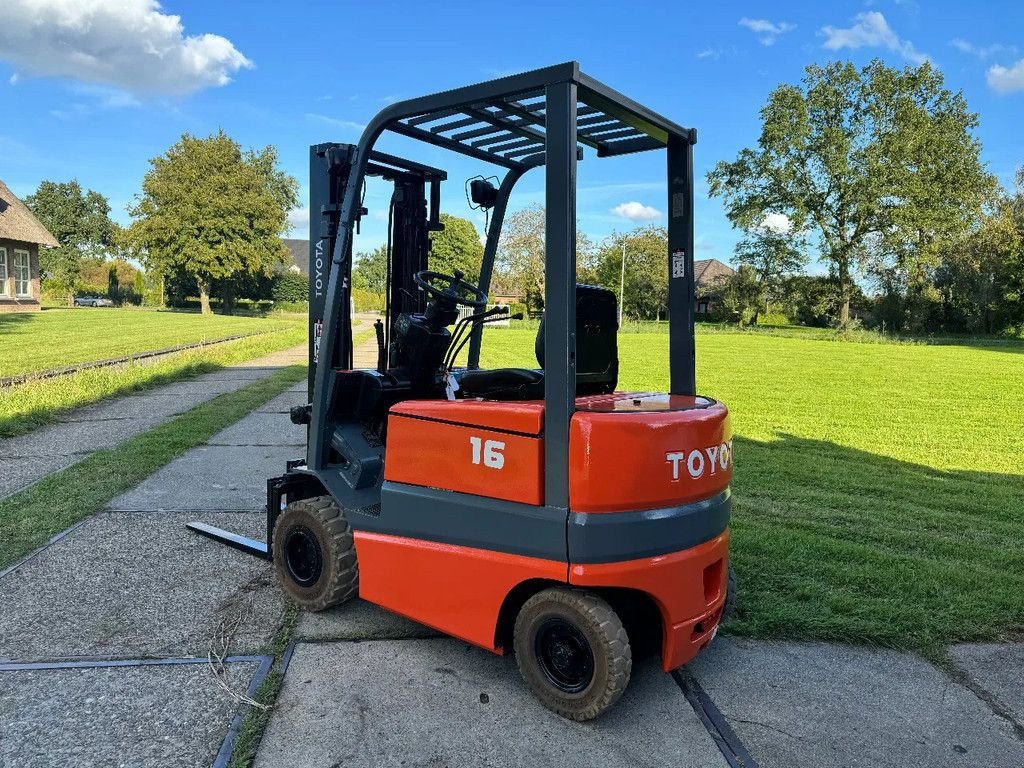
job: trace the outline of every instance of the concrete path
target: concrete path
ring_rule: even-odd
[[[11,495],[44,477],[78,462],[94,451],[113,447],[134,436],[167,421],[223,393],[235,391],[258,379],[267,377],[284,365],[306,362],[307,354],[303,345],[188,379],[134,394],[110,399],[72,411],[54,423],[17,437],[0,439],[0,498]]]
[[[329,766],[776,766],[780,768],[931,765],[958,768],[1023,768],[1024,751],[1024,645],[959,646],[950,650],[951,671],[943,671],[914,655],[825,644],[756,642],[721,636],[699,660],[676,676],[662,674],[653,659],[638,659],[629,690],[612,713],[588,724],[570,723],[544,710],[526,691],[512,658],[499,658],[358,600],[327,612],[301,615],[285,680],[255,763],[262,768]],[[266,649],[286,613],[269,565],[184,531],[185,522],[196,519],[262,538],[265,477],[282,472],[285,460],[302,455],[304,435],[288,421],[288,408],[305,400],[304,385],[298,385],[172,463],[0,579],[0,766],[130,765],[135,766],[224,766],[247,692],[255,690],[267,668]],[[227,659],[214,669],[207,662],[208,652]]]

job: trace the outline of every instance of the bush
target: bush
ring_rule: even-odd
[[[514,315],[520,312],[525,319],[528,317],[528,313],[526,304],[522,302],[511,302],[506,305],[509,309],[509,314]]]
[[[791,325],[791,321],[784,313],[775,311],[761,313],[758,317],[758,325],[765,326],[784,326]]]
[[[308,302],[310,282],[307,276],[297,272],[288,271],[275,276],[271,296],[275,303],[284,302]]]
[[[383,294],[377,293],[362,289],[352,289],[352,298],[357,312],[385,311],[385,298]]]
[[[283,312],[308,314],[309,310],[309,301],[281,301],[273,303],[273,310]]]

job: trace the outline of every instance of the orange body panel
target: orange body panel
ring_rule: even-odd
[[[643,559],[612,563],[570,565],[569,584],[592,587],[625,587],[642,591],[653,598],[662,616],[663,630],[662,665],[667,672],[686,663],[710,642],[720,619],[726,595],[728,567],[728,548],[729,534],[728,530],[716,538],[684,551]]]
[[[588,587],[630,588],[651,596],[661,613],[663,626],[662,667],[667,671],[685,664],[709,643],[719,623],[724,603],[728,569],[728,530],[709,541],[689,549],[649,558],[592,564],[574,564],[405,537],[356,530],[355,540],[360,569],[360,595],[370,602],[497,653],[495,634],[499,611],[508,593],[525,580],[542,579]],[[732,475],[731,433],[726,406],[705,401],[695,409],[697,398],[643,393],[619,393],[578,398],[570,426],[570,509],[575,512],[603,514],[678,506],[713,497],[728,488]],[[394,406],[389,417],[385,480],[535,505],[544,504],[544,409],[542,401],[412,400]],[[480,454],[489,440],[500,445],[501,467],[489,466]]]
[[[570,429],[570,507],[575,512],[610,512],[661,508],[685,504],[711,497],[728,488],[732,475],[731,431],[726,407],[718,402],[706,408],[679,411],[695,400],[691,397],[618,393],[614,395],[578,399],[578,405],[587,408],[573,413]],[[652,410],[660,404],[662,410]]]
[[[535,505],[543,504],[543,440],[538,436],[527,436],[494,430],[479,426],[465,426],[447,421],[433,421],[423,417],[410,418],[399,413],[396,406],[389,417],[384,480],[448,490]],[[500,469],[490,465],[484,459],[493,449],[500,452],[502,463]],[[448,417],[443,401],[435,409]]]
[[[567,577],[567,563],[387,535],[355,531],[354,538],[360,573],[360,597],[397,613],[486,649],[500,653],[504,650],[496,646],[496,625],[501,606],[508,593],[520,582],[537,578],[565,582]]]
[[[536,436],[541,433],[543,426],[544,405],[542,401],[428,400],[406,400],[391,407],[390,413],[473,426],[479,426],[496,430],[516,432]]]

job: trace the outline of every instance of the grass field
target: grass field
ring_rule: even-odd
[[[94,308],[63,308],[34,313],[0,315],[0,377],[14,376],[68,366],[83,362],[113,358],[203,341],[281,330],[295,325],[296,319],[281,316],[253,317],[216,315],[206,317],[193,313],[138,309]]]
[[[740,610],[732,632],[771,637],[837,640],[905,647],[932,653],[949,641],[1024,637],[1024,344],[1003,344],[991,347],[851,343],[740,333],[700,333],[697,342],[699,392],[722,400],[730,407],[735,438],[733,557],[740,579]],[[666,391],[668,383],[666,333],[620,334],[621,389]],[[533,329],[486,330],[481,361],[486,366],[533,365]]]
[[[278,350],[304,343],[306,339],[306,327],[303,317],[275,321],[245,318],[256,323],[266,323],[267,332],[212,346],[182,351],[168,356],[129,365],[88,369],[69,375],[46,379],[34,380],[0,389],[0,437],[9,437],[25,433],[56,419],[69,410],[96,402],[102,399],[125,394],[176,381],[225,366],[260,357]],[[146,313],[158,318],[177,317],[170,313]],[[4,344],[0,340],[0,355],[5,354]],[[57,340],[50,340],[51,346],[58,346]],[[70,351],[70,345],[64,344],[64,348]]]

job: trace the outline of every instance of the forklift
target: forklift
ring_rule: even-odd
[[[497,654],[513,651],[526,684],[543,704],[563,717],[582,721],[601,715],[619,699],[630,679],[634,652],[650,646],[667,673],[688,662],[714,639],[730,593],[728,545],[733,442],[725,405],[695,393],[693,239],[693,148],[697,135],[582,73],[575,61],[393,104],[371,120],[357,144],[319,144],[310,148],[310,321],[308,404],[291,409],[292,422],[307,425],[307,453],[268,482],[266,543],[196,522],[190,528],[273,562],[282,590],[304,609],[316,611],[359,598]],[[617,302],[614,292],[576,281],[576,171],[585,155],[602,158],[665,149],[667,162],[670,393],[618,391]],[[506,307],[488,305],[488,293],[509,195],[524,173],[545,169],[546,220],[544,313],[536,339],[537,367],[482,369],[479,364],[484,325],[509,318]],[[504,169],[498,186],[481,177],[468,184],[472,202],[490,213],[479,283],[430,269],[430,232],[440,230],[441,185],[447,172],[373,149],[386,130]],[[377,367],[354,370],[351,307],[352,239],[364,214],[363,191],[367,176],[393,184],[389,214],[386,313],[377,324]],[[468,343],[467,365],[456,363]]]

